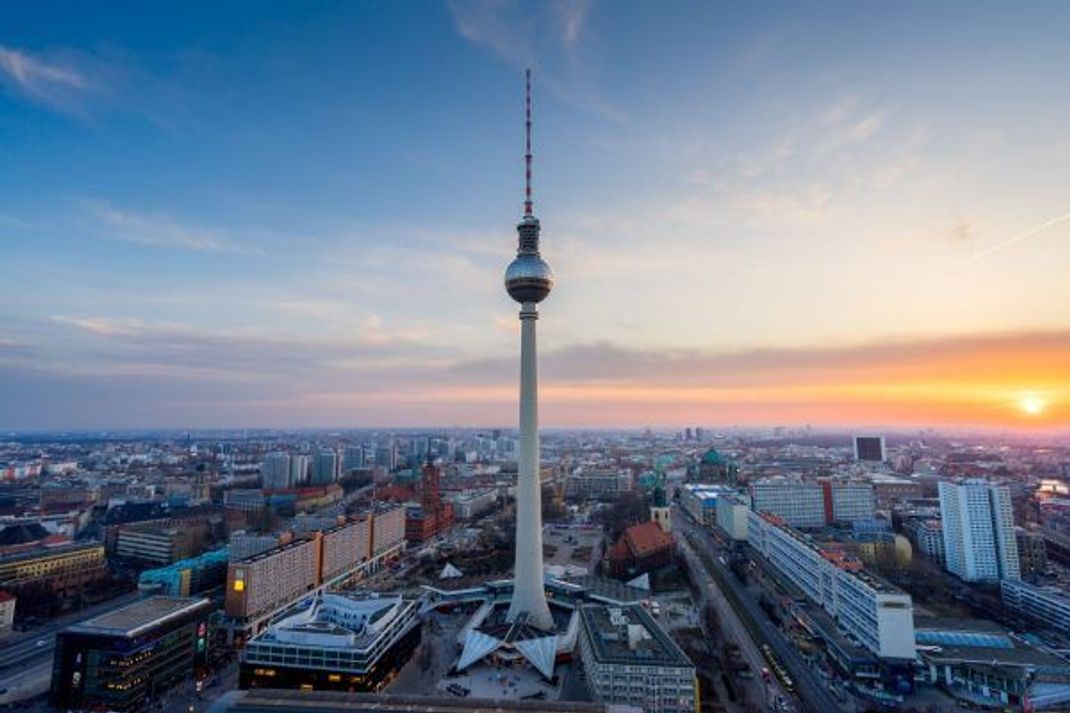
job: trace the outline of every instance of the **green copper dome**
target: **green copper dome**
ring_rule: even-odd
[[[710,448],[702,457],[701,462],[704,465],[724,465],[726,462],[723,456],[714,448]]]

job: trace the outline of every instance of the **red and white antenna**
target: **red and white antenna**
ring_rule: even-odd
[[[526,71],[526,108],[525,131],[525,190],[524,217],[533,216],[532,183],[532,161],[531,138],[532,117],[531,106],[531,71],[529,67]]]

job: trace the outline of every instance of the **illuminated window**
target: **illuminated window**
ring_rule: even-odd
[[[236,579],[233,584],[233,590],[237,592],[243,592],[245,587],[244,584],[244,580]]]

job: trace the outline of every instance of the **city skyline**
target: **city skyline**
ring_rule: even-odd
[[[287,15],[236,4],[208,17],[206,6],[190,8],[163,28],[148,10],[0,9],[0,178],[0,429],[164,427],[431,426],[515,424],[517,324],[500,282],[500,257],[509,253],[522,184],[517,78],[529,62],[540,81],[536,191],[561,282],[543,324],[542,421],[547,427],[781,424],[1065,428],[1070,416],[1070,288],[1062,278],[1070,253],[1070,208],[1059,188],[1070,183],[1065,97],[1056,90],[1068,52],[1058,32],[1070,10],[1038,3],[1028,14],[997,6],[862,8],[802,5],[778,11],[574,2],[528,8],[509,2],[407,6],[360,5],[290,8]]]

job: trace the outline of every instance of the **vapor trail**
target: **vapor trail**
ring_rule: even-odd
[[[990,246],[970,256],[970,260],[977,259],[1023,241],[1049,228],[1066,221],[1070,220],[1070,213],[1068,213],[1049,220],[1022,233],[1003,241]]]

